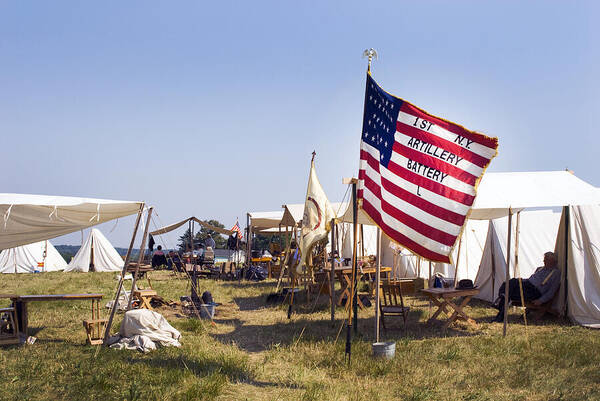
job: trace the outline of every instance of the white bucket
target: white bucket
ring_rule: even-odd
[[[213,304],[200,304],[199,307],[200,317],[203,319],[213,319],[215,312],[215,305]]]
[[[372,344],[372,348],[373,356],[382,358],[391,359],[395,356],[395,342],[377,342]]]

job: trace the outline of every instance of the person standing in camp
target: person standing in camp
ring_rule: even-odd
[[[216,245],[214,240],[211,235],[212,234],[208,234],[206,239],[205,242],[205,246],[206,248],[210,247],[214,250]]]
[[[560,283],[561,274],[557,266],[557,256],[552,252],[546,252],[544,255],[544,266],[538,267],[533,275],[526,279],[522,279],[523,296],[524,302],[531,302],[536,305],[541,305],[551,300],[559,287]],[[502,322],[504,318],[505,288],[504,282],[499,289],[498,297],[493,304],[499,311],[493,321]],[[509,280],[509,296],[512,301],[521,301],[519,281],[516,277]]]

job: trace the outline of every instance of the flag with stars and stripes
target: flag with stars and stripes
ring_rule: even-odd
[[[231,228],[231,232],[232,231],[236,232],[239,239],[243,239],[243,236],[242,231],[239,225],[238,221],[236,221],[235,225]]]
[[[466,129],[459,125],[432,115],[409,103],[384,91],[368,73],[367,78],[361,146],[358,191],[359,203],[366,214],[377,224],[388,237],[418,255],[432,261],[450,263],[450,255],[475,198],[478,184],[491,159],[497,155],[498,140]]]

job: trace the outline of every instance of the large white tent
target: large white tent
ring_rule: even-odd
[[[98,272],[117,271],[121,271],[125,262],[112,245],[98,229],[92,228],[86,240],[77,253],[69,263],[64,272],[78,271],[83,272],[94,271]]]
[[[587,205],[585,206],[570,206],[567,213],[563,213],[556,243],[556,251],[562,271],[562,284],[553,306],[559,312],[564,313],[576,323],[589,327],[600,328],[600,205]],[[565,271],[565,258],[567,261]]]
[[[38,195],[6,193],[0,193],[0,249],[6,249],[53,238],[90,227],[110,220],[130,215],[139,212],[143,202],[124,201],[73,197]]]
[[[3,250],[0,254],[0,273],[27,273],[56,271],[65,269],[68,265],[63,258],[53,245],[48,241],[42,241],[34,243]]]
[[[543,256],[545,252],[554,250],[560,221],[561,214],[550,210],[536,210],[532,211],[523,211],[513,218],[511,229],[510,278],[519,277],[526,278],[535,272],[536,268],[543,265]],[[481,261],[474,283],[480,290],[478,298],[491,302],[496,298],[499,288],[506,279],[508,227],[508,216],[490,221],[489,228]],[[518,265],[516,264],[515,251],[517,236],[517,228],[519,233],[518,250]]]

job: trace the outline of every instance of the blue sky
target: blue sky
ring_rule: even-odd
[[[246,211],[276,210],[284,203],[301,203],[305,194],[311,151],[317,150],[316,164],[321,183],[332,201],[339,201],[345,193],[341,178],[357,175],[366,61],[360,57],[364,48],[375,47],[381,57],[373,64],[373,76],[383,88],[434,114],[500,139],[499,156],[492,161],[489,171],[573,170],[580,178],[600,187],[600,171],[596,168],[600,102],[598,72],[600,53],[597,2],[518,1],[324,2],[259,1],[247,2],[155,1],[53,2],[0,1],[0,133],[5,150],[0,178],[1,192],[12,192],[81,196],[144,201],[154,205],[164,225],[193,214],[202,219],[214,218],[231,227],[238,217],[244,226]],[[100,227],[116,246],[127,246],[133,218]],[[79,233],[53,240],[54,244],[81,242]]]

